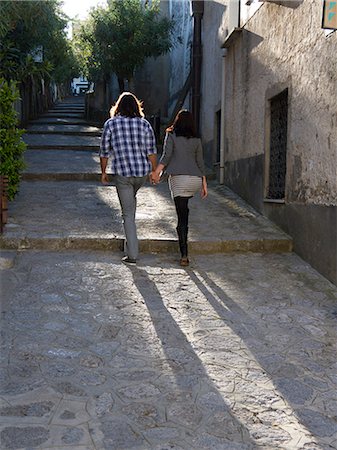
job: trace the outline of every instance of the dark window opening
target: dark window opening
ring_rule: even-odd
[[[270,100],[270,143],[269,166],[269,178],[267,198],[277,200],[285,198],[286,163],[287,149],[287,127],[288,105],[288,88]]]

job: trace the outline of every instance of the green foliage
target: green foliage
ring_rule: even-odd
[[[34,75],[38,77],[47,74],[60,82],[69,80],[78,70],[78,66],[70,44],[66,36],[65,29],[67,21],[60,8],[60,0],[39,1],[35,0],[24,1],[10,0],[2,0],[0,4],[0,75],[8,80],[12,79],[22,81],[27,77]],[[43,63],[33,61],[32,54],[39,47],[43,47]]]
[[[77,39],[84,58],[84,70],[87,75],[91,79],[109,75],[113,72],[120,78],[131,79],[136,68],[142,66],[147,57],[156,57],[169,51],[171,47],[171,33],[173,25],[172,21],[160,16],[159,1],[145,2],[138,0],[108,0],[107,8],[99,7],[92,10],[88,19],[81,27]]]
[[[20,173],[24,168],[23,154],[26,148],[26,144],[22,140],[22,136],[24,130],[17,128],[18,121],[16,112],[14,108],[14,102],[20,97],[15,83],[0,78],[0,122],[1,126],[0,131],[0,153],[1,157],[0,164],[0,172],[2,176],[7,176],[9,181],[8,190],[8,197],[11,201],[17,192],[19,187]]]

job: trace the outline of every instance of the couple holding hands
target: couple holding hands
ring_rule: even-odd
[[[203,199],[207,196],[207,189],[201,141],[197,136],[192,115],[188,110],[181,110],[176,116],[172,125],[166,129],[163,152],[158,165],[155,137],[152,127],[144,117],[141,102],[131,93],[124,91],[110,111],[111,118],[105,122],[100,145],[101,180],[104,185],[108,183],[106,172],[109,157],[111,161],[111,168],[121,208],[125,235],[125,255],[121,260],[127,264],[136,264],[139,250],[135,220],[136,208],[136,195],[139,188],[143,186],[149,176],[152,184],[157,184],[164,170],[168,175],[168,182],[171,194],[174,201],[177,215],[177,232],[181,256],[180,261],[181,266],[189,266],[188,251],[188,222],[189,210],[188,205],[189,199],[199,190]]]

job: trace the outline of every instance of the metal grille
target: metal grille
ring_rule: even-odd
[[[271,99],[271,116],[270,139],[269,181],[267,198],[274,199],[284,199],[285,195],[286,164],[287,148],[287,127],[288,105],[288,91],[287,89]]]

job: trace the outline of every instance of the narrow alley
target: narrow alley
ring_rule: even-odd
[[[137,216],[141,253],[140,261],[134,268],[121,264],[123,233],[115,187],[101,185],[98,152],[100,129],[84,121],[82,96],[65,100],[28,127],[25,137],[27,166],[18,196],[9,206],[9,219],[1,238],[1,270],[0,449],[147,450],[251,449],[314,450],[337,449],[337,288],[291,251],[291,239],[227,188],[211,180],[208,200],[194,198],[191,203],[191,266],[180,268],[175,233],[175,213],[166,182],[156,186],[147,185],[139,192]]]

